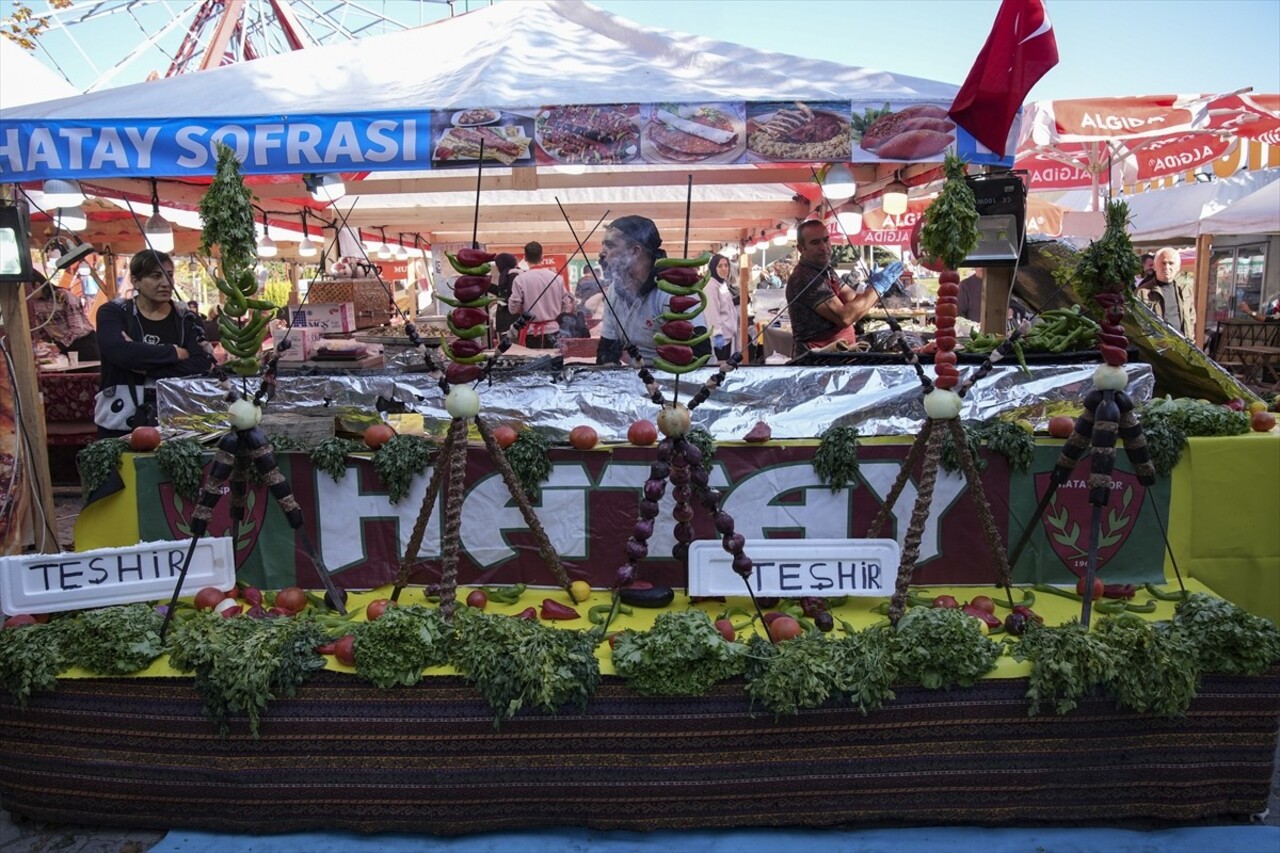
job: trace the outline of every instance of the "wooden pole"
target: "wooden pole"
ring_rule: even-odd
[[[19,454],[31,459],[30,485],[39,504],[26,506],[37,551],[56,554],[60,549],[55,534],[49,532],[55,526],[55,513],[51,483],[43,405],[39,389],[24,287],[17,284],[2,284],[0,288],[0,312],[3,316],[4,332],[13,367],[14,396],[21,410],[21,421],[13,423],[19,437]]]
[[[1199,346],[1204,344],[1206,333],[1206,318],[1208,307],[1210,257],[1212,249],[1212,235],[1202,234],[1196,238],[1196,255],[1194,279],[1194,312],[1195,310],[1193,341]]]
[[[981,328],[984,333],[1002,335],[1006,332],[1008,307],[1013,283],[1013,267],[994,267],[985,269],[982,296],[982,317]]]

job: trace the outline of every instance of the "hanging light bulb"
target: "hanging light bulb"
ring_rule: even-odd
[[[786,231],[782,230],[773,236],[771,243],[776,246],[782,246],[787,244],[790,240]]]
[[[847,200],[855,195],[857,188],[857,184],[850,168],[844,164],[837,163],[827,167],[820,180],[823,195],[828,199],[835,201]]]
[[[399,243],[395,251],[394,259],[403,261],[408,259],[409,255],[408,249],[404,244],[404,233],[398,233]]]
[[[861,205],[855,203],[850,205],[844,210],[838,213],[836,217],[837,223],[843,233],[850,236],[858,233],[862,230],[863,214],[863,209]]]
[[[377,257],[381,259],[389,259],[392,255],[392,251],[387,242],[384,228],[379,227],[382,242],[376,248]]]
[[[74,180],[54,179],[44,181],[43,188],[44,198],[43,203],[46,209],[75,207],[81,205],[85,200],[85,196],[78,182]]]
[[[310,240],[308,226],[308,211],[304,208],[302,212],[302,220],[304,236],[298,247],[298,253],[300,257],[315,257],[318,253],[318,249],[315,243]]]
[[[303,174],[304,186],[309,190],[313,200],[322,203],[334,203],[346,195],[345,185],[340,175],[336,174]]]
[[[145,221],[143,229],[144,237],[147,247],[158,252],[171,252],[174,247],[174,237],[171,225],[161,216],[158,208],[159,204],[156,179],[151,178],[152,192],[152,215]]]
[[[757,247],[755,243],[748,243],[743,247],[743,252],[748,255],[752,255],[757,251]]]
[[[898,179],[896,172],[894,180],[884,187],[882,198],[882,208],[885,213],[891,215],[900,215],[906,213],[908,206],[908,187]]]
[[[262,257],[273,257],[277,255],[278,251],[276,244],[269,235],[269,223],[265,212],[263,215],[263,233],[257,243],[257,254]]]
[[[794,243],[797,239],[798,233],[796,227],[792,226],[787,229],[785,233],[787,238],[787,242]]]
[[[63,230],[74,232],[84,232],[88,226],[87,217],[83,209],[79,205],[57,209],[57,227]]]
[[[730,260],[736,258],[739,252],[738,248],[736,244],[729,244],[721,247],[720,254],[722,255]]]

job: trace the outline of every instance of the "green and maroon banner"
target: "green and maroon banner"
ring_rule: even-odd
[[[902,465],[910,445],[865,443],[859,451],[860,477],[856,488],[833,491],[820,483],[811,465],[816,445],[722,446],[715,453],[711,482],[723,491],[723,504],[746,539],[819,539],[864,537]],[[328,567],[347,588],[377,587],[395,579],[403,549],[421,509],[428,476],[417,476],[407,497],[393,505],[367,459],[353,457],[339,482],[314,467],[305,453],[282,453],[277,456],[307,519],[305,532]],[[640,488],[647,477],[654,450],[624,446],[602,451],[552,450],[553,470],[534,507],[571,576],[599,586],[610,585],[637,515]],[[460,580],[464,583],[554,583],[520,514],[482,447],[469,449],[461,534]],[[1117,464],[1112,500],[1104,512],[1098,560],[1103,579],[1112,583],[1163,582],[1164,540],[1152,504],[1167,519],[1170,495],[1167,481],[1145,490],[1122,459]],[[958,475],[940,471],[914,577],[920,584],[994,583],[995,570],[966,481]],[[1087,460],[1056,494],[1013,574],[1017,582],[1071,582],[1084,571],[1090,521]],[[294,583],[317,588],[319,581],[305,548],[263,486],[251,490],[247,518],[234,539],[241,581],[277,588]],[[1016,541],[1047,487],[1057,448],[1038,447],[1032,471],[1012,474],[1003,455],[984,453],[983,484],[1003,540]],[[143,540],[187,538],[192,505],[176,495],[152,457],[136,457],[138,529]],[[642,578],[660,584],[685,586],[684,568],[669,556],[674,540],[670,488],[649,547],[654,557],[642,562]],[[413,583],[439,580],[444,496],[429,519]],[[894,507],[891,527],[878,535],[902,538],[917,495],[918,469]],[[229,535],[229,498],[218,505],[211,529],[213,535]],[[713,523],[700,508],[694,523],[699,538],[715,537]]]

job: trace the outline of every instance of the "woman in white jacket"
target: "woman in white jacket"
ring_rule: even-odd
[[[731,354],[741,350],[739,309],[734,304],[728,283],[731,275],[732,265],[727,257],[717,254],[712,256],[709,266],[711,275],[704,288],[707,304],[702,316],[713,329],[714,351],[717,361],[726,361]]]

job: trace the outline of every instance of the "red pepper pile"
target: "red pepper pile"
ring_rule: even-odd
[[[959,382],[959,372],[956,366],[957,358],[954,350],[956,345],[955,324],[958,306],[959,286],[959,277],[957,271],[947,270],[940,274],[936,310],[935,337],[936,351],[934,359],[936,377],[934,381],[935,387],[944,390],[954,388]]]
[[[696,268],[709,263],[709,255],[705,255],[695,258],[662,258],[655,263],[658,288],[671,296],[668,309],[659,316],[664,322],[660,331],[654,334],[656,349],[655,367],[666,372],[681,374],[700,368],[709,360],[710,354],[695,358],[692,348],[708,339],[713,331],[709,326],[702,334],[695,336],[694,318],[700,315],[707,301],[703,290],[711,273],[699,274]]]

